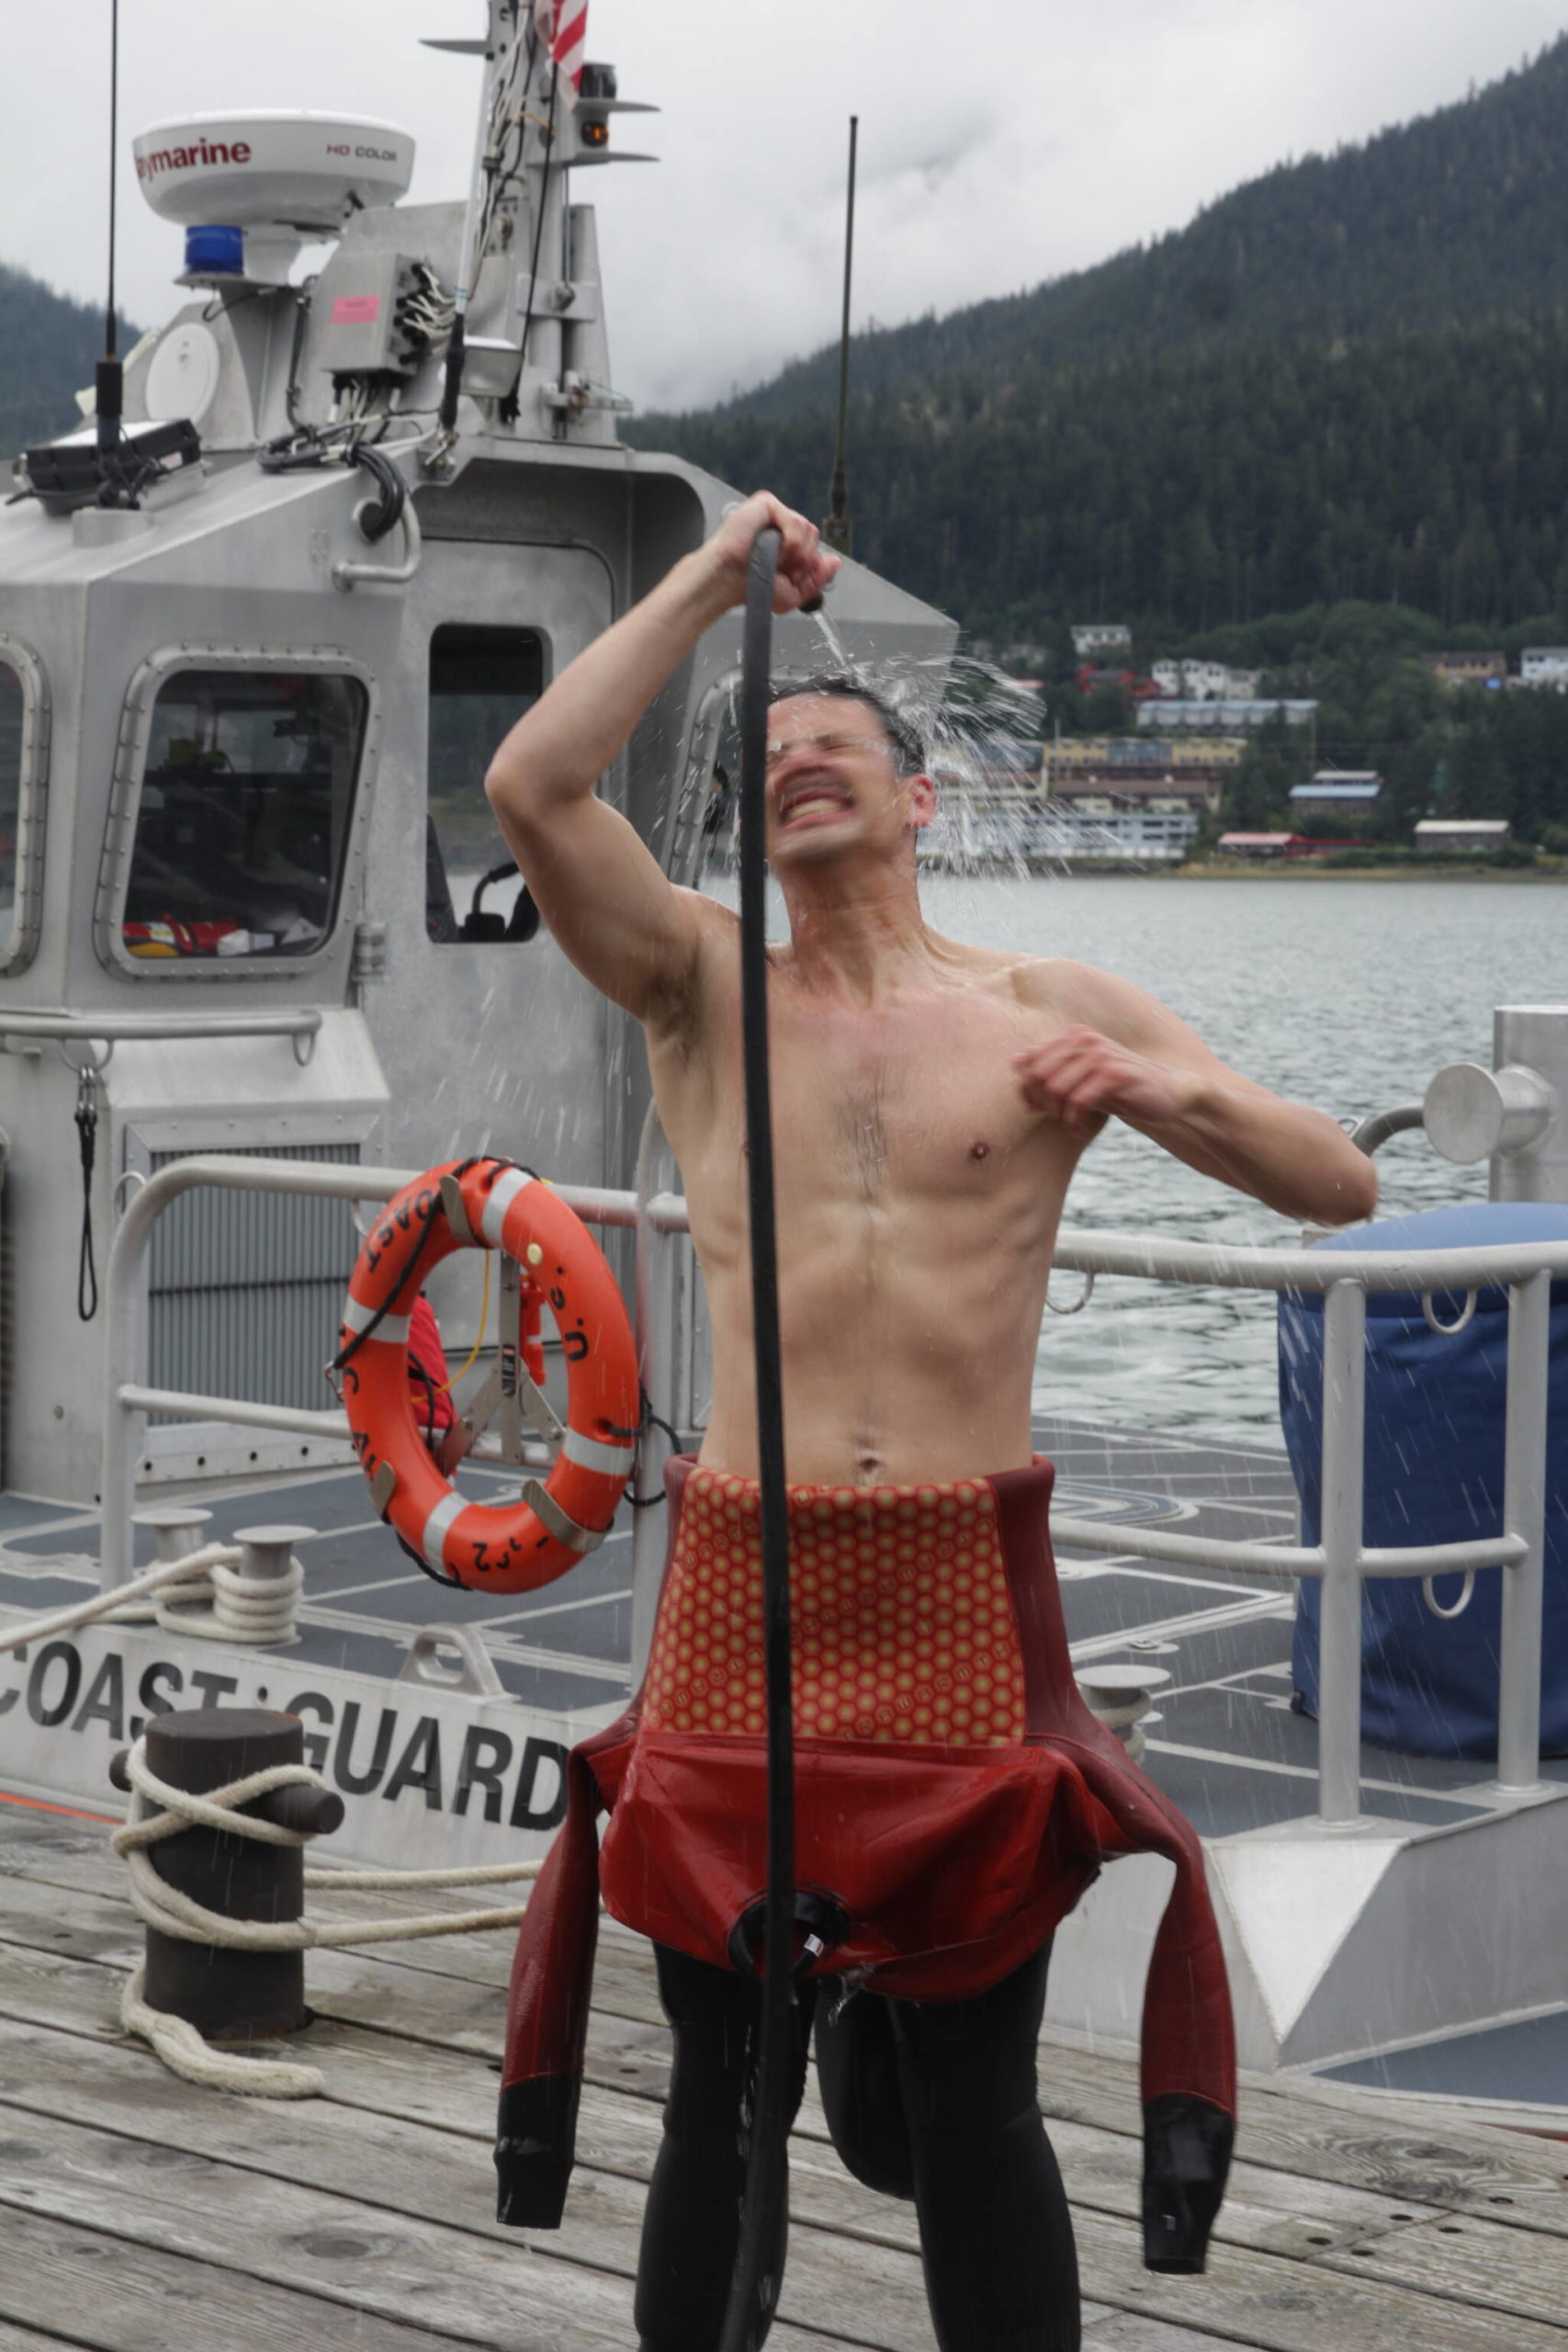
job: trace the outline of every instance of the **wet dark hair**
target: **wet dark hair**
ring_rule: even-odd
[[[901,778],[924,773],[926,748],[916,728],[879,693],[852,675],[840,672],[826,672],[777,682],[770,695],[771,706],[799,697],[841,698],[860,703],[874,715],[892,750],[897,773]]]

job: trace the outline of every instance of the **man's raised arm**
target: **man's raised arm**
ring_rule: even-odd
[[[1374,1216],[1379,1184],[1371,1163],[1328,1114],[1282,1099],[1224,1066],[1176,1014],[1132,983],[1092,967],[1065,962],[1025,968],[1021,991],[1065,1023],[1056,1034],[1013,1057],[1025,1101],[1078,1135],[1091,1137],[1108,1116],[1118,1116],[1196,1170],[1252,1195],[1280,1215],[1337,1226]]]
[[[762,492],[732,510],[712,539],[679,561],[654,590],[576,658],[511,731],[491,761],[485,786],[498,822],[548,927],[570,958],[597,988],[640,1019],[680,996],[694,974],[701,934],[701,900],[671,884],[631,825],[595,796],[594,785],[620,752],[650,703],[709,626],[743,599],[750,550],[758,530],[772,523],[783,535],[775,610],[792,612],[819,594],[838,567],[838,558],[821,550],[815,526]]]

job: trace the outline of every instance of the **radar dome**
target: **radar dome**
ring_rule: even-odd
[[[186,117],[150,127],[132,141],[139,185],[153,211],[183,226],[277,227],[317,235],[337,233],[355,209],[394,203],[406,193],[412,178],[416,143],[409,132],[381,120],[294,109]]]

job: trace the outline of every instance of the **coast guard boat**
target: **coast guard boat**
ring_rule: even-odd
[[[483,61],[479,137],[467,196],[411,208],[409,136],[363,117],[239,113],[153,126],[135,141],[142,193],[185,238],[179,307],[126,361],[122,430],[85,429],[23,455],[0,530],[0,1126],[5,1132],[0,1624],[0,1787],[17,1799],[111,1812],[110,1759],[169,1706],[281,1707],[347,1808],[333,1850],[370,1862],[493,1861],[543,1850],[562,1809],[566,1749],[621,1710],[646,1652],[663,1550],[661,1461],[701,1429],[706,1376],[701,1300],[675,1170],[651,1117],[641,1041],[555,949],[492,825],[481,785],[490,751],[531,695],[716,523],[734,492],[688,464],[620,441],[593,215],[577,174],[630,162],[614,70],[583,62],[575,100],[508,0],[491,0],[484,40],[433,43]],[[1553,2111],[1568,2109],[1568,2052],[1554,2088],[1539,2032],[1562,2034],[1568,1774],[1538,1758],[1547,1294],[1568,1244],[1396,1256],[1232,1250],[1081,1232],[1063,1238],[1064,1268],[1325,1294],[1325,1491],[1318,1540],[1302,1544],[1284,1453],[1052,1424],[1066,1619],[1084,1686],[1205,1834],[1250,2064],[1398,2069],[1391,2053],[1484,2045],[1475,2098],[1507,2112],[1506,2035]],[[538,1169],[596,1229],[634,1306],[651,1410],[630,1500],[605,1541],[555,1588],[486,1598],[427,1582],[383,1525],[324,1380],[364,1224],[415,1171],[490,1151]],[[1360,1321],[1369,1292],[1472,1293],[1490,1283],[1517,1300],[1507,1501],[1499,1527],[1390,1565],[1360,1544]],[[1360,1579],[1456,1568],[1506,1578],[1505,1730],[1496,1773],[1360,1747]],[[547,1324],[542,1396],[507,1378],[522,1310],[506,1262],[487,1316],[471,1255],[432,1283],[455,1365],[467,1496],[510,1502],[558,1442],[564,1365]],[[604,786],[674,876],[700,882],[739,642],[720,627],[663,692]],[[1568,1015],[1551,1014],[1428,1114],[1445,1149],[1494,1161],[1528,1198],[1568,1200]],[[1109,1871],[1059,1938],[1052,2014],[1088,2033],[1134,2039],[1166,1865],[1152,1858]],[[210,1538],[234,1540],[281,1602],[261,1640],[186,1596],[16,1638],[19,1623],[57,1616]],[[832,596],[833,629],[850,660],[942,666],[956,639],[948,618],[849,562]],[[1291,1624],[1300,1579],[1323,1585],[1321,1731],[1292,1708]],[[816,666],[816,628],[781,623],[780,663]],[[313,277],[297,277],[305,242],[329,247]]]

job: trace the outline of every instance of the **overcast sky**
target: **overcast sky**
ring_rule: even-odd
[[[862,117],[854,321],[888,323],[1032,285],[1188,220],[1200,205],[1283,159],[1328,149],[1449,102],[1516,65],[1568,26],[1568,0],[1109,0],[1092,8],[1017,0],[590,0],[588,54],[618,66],[621,95],[659,104],[660,117],[618,119],[615,138],[663,159],[581,175],[576,194],[597,200],[615,384],[646,406],[694,405],[755,381],[837,333],[847,117]],[[308,106],[393,119],[419,141],[412,201],[462,194],[477,104],[478,62],[421,51],[417,37],[482,30],[480,0],[121,0],[120,296],[138,323],[158,324],[178,301],[179,234],[146,209],[130,167],[130,136],[143,126],[210,107]],[[0,257],[78,297],[102,300],[106,246],[109,0],[53,6],[0,0]]]

